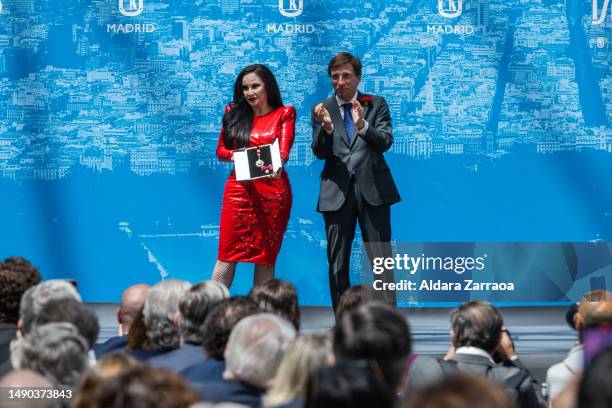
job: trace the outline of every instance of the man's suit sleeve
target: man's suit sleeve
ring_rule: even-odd
[[[383,153],[391,147],[393,140],[391,118],[388,106],[384,98],[381,97],[381,105],[376,114],[373,121],[369,122],[369,126],[366,133],[364,135],[360,135],[374,150],[380,153]]]
[[[313,131],[313,138],[311,146],[313,152],[315,156],[319,159],[327,159],[332,153],[332,147],[333,139],[332,135],[328,134],[323,128],[320,119],[315,115],[313,110],[311,113],[311,123]]]

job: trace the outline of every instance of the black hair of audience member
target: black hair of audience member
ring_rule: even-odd
[[[180,298],[178,307],[181,315],[180,326],[180,332],[184,342],[199,345],[202,343],[200,328],[208,315],[218,301],[229,297],[229,292],[223,284],[212,281],[204,281],[193,286]]]
[[[51,300],[44,305],[43,308],[34,321],[34,327],[53,322],[65,322],[72,323],[77,329],[79,333],[87,342],[90,350],[95,344],[99,333],[100,327],[96,314],[88,307],[75,299],[69,298]]]
[[[218,302],[207,316],[201,328],[202,344],[206,352],[208,357],[220,360],[224,360],[224,351],[231,332],[235,325],[245,317],[262,312],[257,304],[251,300],[245,297],[232,297]]]
[[[400,384],[403,378],[407,362],[412,349],[410,329],[407,322],[399,312],[387,305],[380,303],[367,303],[350,312],[345,313],[334,329],[333,342],[334,353],[338,361],[355,360],[372,360],[377,362],[387,383],[391,388],[396,389]]]
[[[341,362],[333,366],[321,368],[318,372],[311,377],[307,384],[305,408],[393,408],[396,403],[396,397],[392,388],[388,385],[383,377],[382,371],[377,362],[356,361],[352,362]]]
[[[490,354],[497,348],[501,337],[503,325],[503,319],[498,309],[493,305],[487,302],[471,301],[462,304],[451,313],[451,327],[454,333],[453,339],[455,348],[464,347],[475,347],[483,350]]]
[[[186,381],[176,373],[169,370],[154,368],[144,365],[139,365],[126,370],[102,382],[92,394],[89,400],[82,401],[83,405],[92,408],[185,408],[190,407],[201,399],[200,395],[190,387]]]
[[[292,323],[295,329],[299,331],[300,325],[300,311],[298,301],[297,291],[294,285],[286,281],[275,279],[271,279],[254,286],[248,295],[248,298],[254,301],[260,308],[263,312],[267,312],[279,315]]]
[[[571,329],[576,330],[577,330],[576,325],[575,317],[578,310],[578,304],[571,304],[566,313],[565,318],[566,322]]]
[[[353,286],[348,289],[341,295],[336,312],[336,321],[340,321],[344,313],[354,310],[362,304],[367,300],[365,295],[369,287],[365,285],[356,285],[358,286]]]
[[[416,390],[405,402],[403,406],[406,408],[515,408],[515,403],[505,392],[500,386],[483,377],[465,372],[461,372],[445,377],[441,382]]]
[[[30,262],[23,258],[19,257],[9,257],[0,263],[0,322],[11,323],[16,323],[19,318],[19,310],[21,297],[26,290],[41,282],[41,277],[39,271]]]
[[[144,321],[143,309],[141,309],[136,315],[131,325],[127,336],[126,351],[145,350],[152,350],[153,347],[146,335],[146,327]]]
[[[586,368],[580,383],[578,394],[578,401],[577,408],[607,408],[612,407],[612,347],[607,347],[594,356],[591,362]]]

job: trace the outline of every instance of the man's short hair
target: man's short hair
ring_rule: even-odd
[[[277,315],[269,313],[263,313],[243,318],[234,328],[228,340],[224,355],[227,369],[233,374],[234,378],[259,387],[266,388],[274,377],[284,354],[296,336],[295,328],[289,321]]]
[[[179,302],[179,310],[181,314],[180,331],[183,338],[186,342],[197,344],[201,344],[202,340],[200,329],[207,316],[217,302],[229,297],[229,291],[223,284],[213,281],[205,281],[192,286],[182,297]]]
[[[178,329],[174,321],[175,315],[178,310],[178,304],[180,299],[183,295],[191,286],[188,282],[174,279],[170,279],[159,282],[151,287],[144,304],[143,310],[144,322],[147,328],[147,337],[150,341],[153,348],[162,350],[175,349],[179,347],[180,341],[180,337]]]
[[[352,311],[344,314],[341,320],[337,324],[334,330],[333,348],[337,359],[341,361],[346,360],[363,360],[376,361],[385,378],[388,385],[393,388],[397,387],[401,382],[409,354],[411,353],[411,335],[409,327],[403,316],[389,306],[381,303],[367,303]]]
[[[259,313],[260,310],[256,303],[245,297],[232,297],[232,298],[221,300],[213,309],[209,314],[201,328],[202,344],[206,352],[208,357],[221,360],[224,359],[224,351],[231,332],[235,325],[245,317]]]
[[[23,328],[24,332],[29,332],[31,324],[47,302],[56,299],[62,299],[71,298],[81,302],[81,298],[74,286],[67,281],[56,279],[42,282],[32,287],[25,292],[21,299],[20,306],[20,319],[23,323]]]
[[[54,299],[46,303],[41,311],[36,317],[32,326],[34,327],[53,322],[65,322],[72,323],[77,329],[82,337],[85,338],[90,349],[95,345],[100,329],[96,314],[88,307],[82,303],[72,298],[67,298],[63,299]]]
[[[328,76],[331,76],[331,70],[336,69],[345,64],[350,64],[353,66],[354,72],[357,77],[361,77],[362,73],[362,67],[361,62],[359,58],[347,52],[340,52],[331,59],[328,64]]]
[[[11,359],[18,369],[30,369],[44,376],[55,384],[72,387],[78,384],[89,363],[88,354],[88,343],[79,333],[77,329],[73,324],[65,322],[56,322],[34,327],[13,352]]]
[[[297,291],[294,285],[286,281],[275,279],[270,279],[253,287],[248,296],[252,300],[257,303],[262,311],[276,314],[290,321],[294,326],[296,330],[299,330],[300,324],[300,311],[298,301]]]
[[[461,347],[474,347],[479,348],[491,354],[498,345],[501,336],[501,332],[503,325],[503,319],[501,314],[495,306],[487,302],[471,301],[461,305],[451,313],[451,327],[454,333],[454,337],[453,341],[456,348]]]
[[[24,293],[31,287],[40,283],[41,279],[39,271],[30,262],[23,258],[19,257],[11,257],[4,260],[0,265],[0,322],[15,323],[19,320],[19,308],[20,300]]]

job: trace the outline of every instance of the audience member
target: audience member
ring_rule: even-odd
[[[202,345],[207,357],[203,362],[196,364],[181,371],[181,375],[192,383],[199,382],[197,383],[220,381],[226,366],[224,358],[224,354],[227,342],[234,326],[245,317],[259,313],[261,309],[251,300],[244,297],[232,297],[232,298],[221,300],[217,304],[210,312],[201,328]]]
[[[25,333],[30,331],[31,326],[38,315],[46,303],[55,299],[59,299],[72,298],[81,301],[80,296],[73,285],[67,281],[63,280],[51,280],[42,282],[25,291],[20,300],[19,313],[19,319],[17,323],[17,333],[16,337],[11,343],[11,360],[4,363],[0,366],[0,376],[4,375],[12,370],[14,366],[12,354],[14,349],[17,348]]]
[[[76,289],[71,283],[65,280],[52,280],[44,281],[32,287],[26,291],[22,297],[20,304],[20,318],[18,322],[18,328],[22,334],[29,332],[30,328],[37,316],[43,308],[46,303],[52,300],[71,298],[80,302],[81,298]]]
[[[442,382],[421,389],[414,393],[404,405],[407,408],[514,408],[516,403],[496,384],[482,377],[463,372],[446,377]]]
[[[178,311],[178,304],[180,299],[183,295],[191,286],[188,282],[172,279],[157,282],[149,291],[143,307],[143,315],[147,338],[152,346],[152,350],[141,350],[133,351],[132,355],[137,358],[143,360],[147,360],[155,356],[163,354],[179,347],[180,343],[180,336],[176,322],[176,315]]]
[[[149,367],[143,364],[132,367],[102,382],[87,398],[83,398],[80,403],[83,407],[98,408],[188,408],[202,399],[197,393],[189,387],[188,383],[174,372],[162,369]]]
[[[262,311],[276,314],[286,319],[292,323],[297,331],[300,327],[300,311],[298,302],[297,289],[289,282],[276,279],[271,279],[254,286],[248,296],[252,300],[257,303]]]
[[[396,403],[396,397],[375,360],[363,361],[346,361],[330,367],[324,367],[308,382],[305,408],[394,408]]]
[[[507,333],[503,328],[503,318],[496,307],[486,302],[471,301],[463,304],[453,311],[451,315],[451,336],[454,349],[453,355],[448,360],[438,360],[427,357],[419,357],[411,364],[408,380],[408,389],[409,393],[425,385],[429,385],[440,381],[446,376],[465,371],[487,378],[501,385],[510,396],[520,404],[522,408],[543,406],[544,402],[539,392],[538,384],[524,367],[512,347],[512,343]],[[495,351],[504,359],[503,363],[496,364],[491,357]]]
[[[118,335],[110,338],[106,342],[94,345],[95,354],[98,358],[111,352],[125,349],[127,342],[127,335],[134,319],[143,308],[150,286],[146,284],[136,284],[127,288],[122,294],[119,306],[116,313],[118,324]]]
[[[31,287],[39,283],[41,279],[39,272],[29,261],[19,257],[10,257],[0,263],[0,364],[6,363],[10,357],[10,343],[15,337],[17,330],[17,322],[19,318],[19,306],[22,295]]]
[[[77,385],[82,375],[88,366],[88,343],[79,333],[77,329],[73,324],[65,322],[56,322],[34,327],[24,338],[13,352],[11,357],[17,369],[30,369],[44,376],[57,386],[73,387]]]
[[[28,370],[15,370],[0,379],[0,390],[2,390],[2,400],[0,400],[0,408],[58,408],[57,400],[49,399],[33,399],[11,402],[6,399],[8,389],[13,388],[20,390],[27,388],[38,389],[38,390],[54,388],[54,385],[47,379],[34,371]]]
[[[212,308],[220,301],[229,297],[229,291],[224,285],[213,281],[206,281],[197,284],[189,289],[181,298],[179,302],[179,329],[181,337],[181,347],[162,355],[152,358],[148,362],[152,367],[167,368],[176,371],[180,371],[196,364],[204,362],[206,355],[202,347],[202,340],[201,327]]]
[[[369,287],[365,285],[356,285],[358,286],[353,286],[348,289],[342,294],[337,307],[335,317],[336,317],[336,321],[340,321],[344,313],[354,310],[362,304],[367,302],[369,297],[368,295],[369,291]]]
[[[193,386],[199,390],[206,401],[217,402],[232,402],[239,403],[256,408],[261,407],[261,397],[275,376],[282,358],[284,354],[295,337],[296,333],[293,325],[285,319],[277,315],[268,313],[262,313],[244,318],[234,327],[228,340],[224,355],[226,363],[226,368],[221,382],[198,384]]]
[[[333,336],[333,347],[335,356],[338,361],[357,360],[366,360],[375,362],[382,372],[387,385],[392,389],[398,390],[403,381],[404,374],[411,350],[411,335],[409,327],[403,316],[390,306],[380,303],[367,303],[350,312],[344,313],[341,320],[337,322]]]
[[[604,290],[596,290],[585,295],[581,301],[574,316],[574,322],[575,328],[578,332],[578,342],[569,352],[567,356],[563,361],[552,366],[547,370],[546,380],[549,397],[551,401],[556,398],[561,391],[571,382],[575,375],[583,369],[583,336],[585,327],[591,325],[600,320],[612,322],[612,293]]]
[[[608,408],[612,407],[612,345],[597,353],[585,370],[578,391],[578,401],[577,408]]]
[[[333,360],[331,334],[327,332],[323,333],[314,333],[298,336],[283,357],[278,370],[270,388],[264,398],[265,407],[290,408],[299,408],[303,407],[306,395],[306,385],[309,379],[313,375],[322,367],[330,364]]]
[[[51,300],[45,304],[40,312],[35,318],[31,327],[36,327],[47,323],[58,322],[65,322],[72,323],[77,329],[79,333],[87,342],[90,350],[95,343],[99,333],[100,328],[96,314],[88,307],[82,303],[72,298],[66,298],[64,299],[55,299]],[[28,332],[24,333],[27,337]]]
[[[83,377],[78,390],[75,396],[74,403],[74,408],[89,408],[88,405],[97,389],[102,386],[103,382],[107,381],[120,375],[128,370],[143,364],[136,359],[123,352],[115,352],[106,355],[99,359],[96,364],[88,369]]]

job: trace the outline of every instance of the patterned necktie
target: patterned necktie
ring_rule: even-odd
[[[343,120],[345,128],[347,133],[349,144],[352,142],[352,138],[354,130],[354,124],[351,113],[352,105],[351,103],[346,103],[342,105],[342,106],[344,110],[344,116]]]

